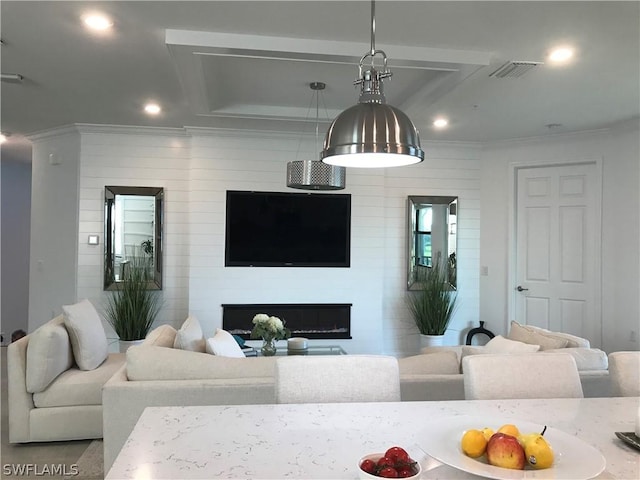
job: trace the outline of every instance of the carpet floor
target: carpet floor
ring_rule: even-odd
[[[84,480],[101,480],[104,478],[103,465],[103,444],[102,440],[93,440],[76,463],[78,474],[74,476],[65,477],[65,480],[76,480],[80,478]]]

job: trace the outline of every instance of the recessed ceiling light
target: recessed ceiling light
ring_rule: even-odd
[[[448,127],[448,120],[445,118],[438,118],[434,120],[433,125],[436,128],[445,128],[447,125]]]
[[[144,106],[144,110],[147,114],[152,115],[156,115],[160,113],[161,112],[161,108],[158,104],[154,103],[149,103]]]
[[[4,135],[6,134],[0,134],[0,144],[5,142],[7,139],[8,138]]]
[[[548,57],[548,61],[555,63],[562,63],[566,62],[572,58],[574,52],[572,48],[568,47],[560,47],[552,50]]]
[[[113,26],[113,21],[108,17],[102,14],[96,13],[87,14],[82,17],[82,20],[86,27],[92,30],[99,31],[105,31],[109,29]]]

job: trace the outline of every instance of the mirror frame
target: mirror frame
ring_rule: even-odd
[[[418,290],[419,288],[415,281],[416,263],[415,228],[416,214],[420,206],[431,205],[447,205],[449,213],[451,210],[451,205],[455,204],[456,214],[457,218],[459,210],[459,201],[457,196],[408,196],[407,213],[407,236],[408,240],[407,261],[407,290]],[[455,281],[449,284],[452,290],[457,289],[457,282]],[[455,251],[457,259],[457,230],[456,233],[456,249]]]
[[[148,290],[162,290],[163,252],[162,238],[163,234],[163,220],[164,188],[158,187],[105,186],[105,194],[104,239],[104,290],[118,290],[121,282],[115,281],[112,276],[115,269],[113,227],[113,214],[116,195],[143,196],[155,197],[154,236],[154,244],[153,261],[154,269],[153,280],[149,282]]]

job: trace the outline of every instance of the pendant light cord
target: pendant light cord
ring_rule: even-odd
[[[308,131],[308,124],[305,129],[305,127],[303,127],[303,128],[300,135],[295,156],[295,160],[298,160],[300,153],[303,141],[303,139],[305,131]],[[313,98],[312,96],[309,101],[309,102],[305,119],[308,122],[312,106]],[[317,126],[316,129],[316,136],[318,135],[317,130]]]
[[[319,137],[319,107],[320,91],[324,90],[326,85],[322,82],[316,82],[318,81],[309,83],[310,88],[314,92],[316,101],[316,112],[315,135],[314,156],[321,150],[321,143]],[[303,141],[304,133],[308,131],[308,123],[312,109],[313,99],[313,95],[309,101],[305,120],[307,124],[307,128],[304,128],[299,139],[295,157],[295,160],[298,160]],[[326,106],[323,98],[323,104],[326,112]]]
[[[372,57],[372,63],[373,61],[373,57],[375,54],[375,28],[376,24],[375,17],[375,0],[371,0],[371,37],[370,50],[370,54]]]
[[[315,137],[315,146],[317,150],[319,146],[319,90],[315,90],[316,100],[316,116]]]

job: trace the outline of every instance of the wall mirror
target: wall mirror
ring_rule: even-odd
[[[458,196],[408,196],[408,290],[417,290],[416,273],[422,268],[431,268],[439,263],[446,271],[448,280],[452,289],[457,288],[457,228]]]
[[[105,186],[105,222],[104,243],[105,247],[104,270],[104,290],[116,290],[127,273],[127,269],[143,268],[149,278],[148,289],[162,289],[162,238],[163,216],[163,187],[143,187]]]

